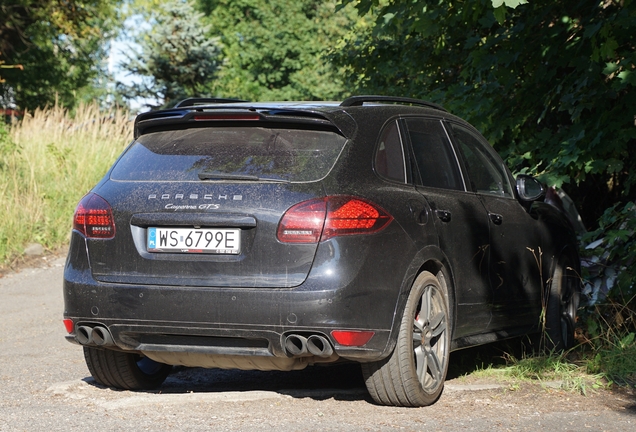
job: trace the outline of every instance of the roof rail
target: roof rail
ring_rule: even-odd
[[[177,103],[173,108],[191,107],[196,105],[215,104],[229,103],[244,102],[249,102],[247,101],[238,99],[220,98],[187,98]]]
[[[418,99],[403,97],[384,96],[372,95],[364,95],[362,96],[353,96],[346,99],[339,105],[343,107],[361,106],[366,102],[383,102],[404,103],[433,108],[439,110],[448,111],[440,105],[430,102]]]

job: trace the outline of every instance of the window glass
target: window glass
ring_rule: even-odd
[[[259,127],[205,127],[149,133],[141,136],[122,157],[110,175],[113,180],[199,181],[198,174],[203,173],[246,175],[299,182],[319,180],[329,173],[346,143],[346,138],[334,132],[299,129],[286,129]]]
[[[379,145],[376,152],[375,159],[375,168],[377,173],[383,177],[401,182],[406,184],[406,172],[403,148],[396,121],[390,124],[382,131]]]
[[[458,125],[452,124],[452,128],[453,134],[462,151],[470,180],[471,189],[478,193],[512,197],[512,189],[504,166],[500,159],[495,157],[490,150],[486,148],[486,144],[473,133],[467,129]]]
[[[456,159],[445,130],[439,120],[413,118],[406,120],[410,140],[412,145],[421,179],[422,186],[460,190],[464,189]]]

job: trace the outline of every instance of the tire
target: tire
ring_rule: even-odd
[[[413,407],[428,406],[437,401],[442,392],[448,367],[450,350],[450,327],[448,297],[443,287],[435,276],[428,272],[423,272],[416,278],[408,298],[401,322],[395,349],[389,357],[380,361],[362,364],[362,371],[368,391],[375,402],[382,405]]]
[[[559,352],[571,348],[574,344],[575,324],[580,295],[580,280],[572,266],[570,257],[564,256],[559,259],[552,276],[546,310],[545,329],[543,336],[545,340],[543,346],[547,352]]]
[[[172,369],[170,365],[163,364],[137,354],[97,348],[84,347],[84,355],[87,366],[95,381],[103,386],[126,390],[150,390],[158,388],[164,381]]]

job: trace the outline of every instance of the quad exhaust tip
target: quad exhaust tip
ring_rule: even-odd
[[[289,355],[296,357],[310,356],[311,355],[321,357],[330,357],[334,352],[330,342],[323,336],[315,334],[308,337],[296,334],[290,334],[285,338],[284,345],[286,350]]]
[[[79,326],[76,330],[76,340],[82,345],[94,345],[103,347],[115,345],[113,338],[109,330],[103,326],[96,326],[92,327],[88,326]]]
[[[323,357],[330,357],[333,353],[333,349],[329,341],[325,337],[318,335],[312,335],[307,338],[306,346],[307,344],[307,350],[312,354],[316,356]]]

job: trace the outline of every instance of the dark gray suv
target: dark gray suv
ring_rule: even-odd
[[[513,177],[501,159],[476,129],[437,105],[415,99],[360,95],[341,102],[230,102],[212,99],[186,100],[172,109],[141,114],[135,120],[135,139],[105,176],[77,205],[64,278],[65,322],[69,341],[83,345],[88,368],[98,384],[123,389],[148,389],[160,386],[174,365],[265,370],[297,370],[320,363],[359,362],[371,396],[379,404],[420,407],[435,402],[443,389],[450,351],[524,334],[545,334],[550,347],[563,348],[571,345],[579,291],[577,241],[566,216],[542,201],[543,187],[529,176]]]

